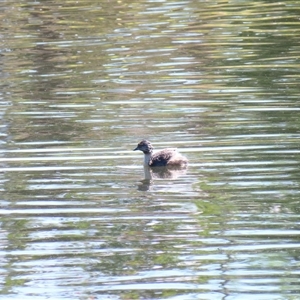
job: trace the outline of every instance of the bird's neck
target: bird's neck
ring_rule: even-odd
[[[144,152],[144,165],[147,165],[148,166],[150,161],[152,152]]]

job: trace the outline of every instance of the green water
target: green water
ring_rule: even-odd
[[[5,1],[0,4],[1,27],[0,70],[0,114],[2,121],[0,125],[0,234],[1,268],[0,299],[197,299],[230,300],[237,299],[274,300],[297,299],[299,294],[299,170],[299,69],[300,47],[299,6],[297,1],[255,1],[161,1],[109,1],[27,2]],[[145,180],[142,154],[131,151],[142,138],[148,138],[156,148],[177,147],[190,161],[188,170],[152,174],[152,180]]]

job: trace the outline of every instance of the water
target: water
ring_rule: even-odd
[[[23,2],[5,1],[0,4],[1,32],[0,149],[1,299],[227,299],[298,299],[299,291],[299,135],[299,25],[298,3],[294,1],[273,2],[161,1],[43,2]],[[187,170],[151,174],[153,180],[148,180],[142,166],[143,154],[131,151],[142,138],[148,138],[157,149],[169,146],[178,148],[191,161]]]

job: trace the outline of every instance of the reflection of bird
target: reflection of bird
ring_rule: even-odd
[[[179,167],[184,167],[186,166],[188,162],[187,158],[186,158],[179,153],[176,148],[166,148],[162,150],[155,152],[153,152],[153,148],[150,142],[146,140],[142,140],[137,146],[134,150],[139,150],[143,152],[144,154],[144,165],[146,165],[152,167],[170,166]]]
[[[145,178],[146,180],[159,179],[176,179],[181,176],[185,174],[186,174],[187,169],[185,165],[185,167],[177,167],[173,166],[159,167],[150,168],[149,166],[144,166],[144,170]]]

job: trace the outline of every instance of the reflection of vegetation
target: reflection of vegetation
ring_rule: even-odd
[[[6,270],[3,274],[1,283],[2,283],[0,294],[9,294],[15,287],[22,286],[26,283],[27,280],[18,277],[19,273],[14,266],[14,262],[18,261],[19,257],[18,256],[10,255],[11,252],[19,250],[24,250],[26,246],[25,245],[24,241],[27,240],[27,233],[23,229],[28,225],[28,220],[22,219],[18,220],[7,218],[1,217],[1,232],[2,230],[1,239],[2,251],[6,251],[7,255],[3,256],[2,263],[2,268]]]
[[[22,220],[3,220],[3,228],[9,231],[10,232],[7,236],[7,241],[8,239],[9,243],[8,249],[13,250],[19,249],[17,250],[24,249],[27,245],[23,242],[28,239],[27,238],[27,233],[24,229],[29,222],[29,221],[25,219],[20,219]],[[13,231],[10,229],[13,228]]]
[[[13,279],[9,276],[8,275],[5,279],[5,282],[3,287],[0,291],[0,294],[5,295],[6,295],[12,292],[14,288],[22,286],[27,282],[25,279]],[[12,276],[14,275],[12,274],[11,274]]]

